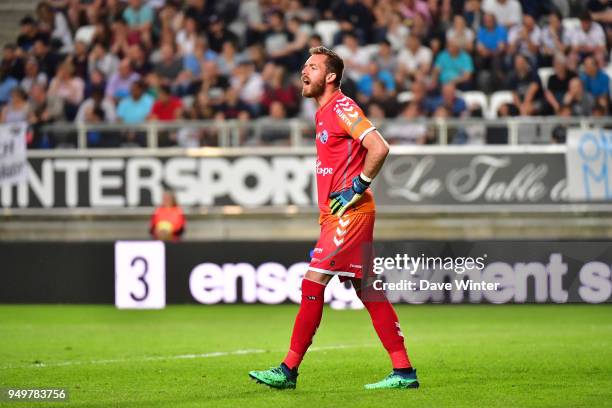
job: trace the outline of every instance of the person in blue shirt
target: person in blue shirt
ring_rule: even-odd
[[[468,112],[466,101],[456,95],[456,86],[452,83],[448,83],[442,86],[441,94],[432,98],[425,99],[425,110],[428,115],[433,115],[440,107],[444,107],[451,116],[456,118],[466,116]]]
[[[380,80],[385,84],[385,88],[391,91],[395,91],[395,81],[392,73],[386,70],[380,70],[376,61],[369,61],[367,68],[367,73],[361,76],[357,84],[358,91],[368,97],[372,96],[373,85],[376,80]]]
[[[491,92],[500,87],[495,84],[502,84],[504,80],[503,76],[504,57],[507,46],[508,36],[506,28],[497,24],[494,14],[485,14],[483,20],[483,24],[479,29],[477,33],[477,40],[475,56],[475,63],[478,70],[478,88],[486,92]]]
[[[604,106],[608,106],[608,99],[610,95],[610,79],[606,73],[598,67],[598,65],[594,57],[590,56],[584,60],[583,68],[583,72],[580,73],[580,78],[586,91],[595,97],[598,103]]]
[[[122,122],[128,124],[136,124],[144,122],[147,118],[151,110],[154,103],[154,98],[150,95],[144,93],[145,85],[140,81],[136,81],[131,85],[130,95],[122,99],[119,104],[117,110],[117,115]]]
[[[471,88],[472,75],[474,71],[474,66],[471,56],[466,52],[461,49],[455,40],[451,39],[447,41],[447,48],[438,55],[435,61],[434,72],[434,77],[443,85],[449,83],[454,83],[456,87],[463,90],[467,90]]]

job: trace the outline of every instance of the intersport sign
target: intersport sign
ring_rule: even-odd
[[[33,152],[29,159],[26,183],[0,188],[0,206],[6,208],[131,208],[155,206],[160,203],[163,189],[169,187],[175,191],[180,204],[186,206],[216,206],[235,205],[250,208],[291,205],[316,208],[316,171],[324,171],[317,166],[314,151],[307,149],[294,150],[288,149],[278,153],[257,155],[252,151],[242,154],[220,152],[212,157],[190,157],[190,151],[175,151],[171,154],[148,156],[143,150],[136,155],[120,150],[66,154]],[[448,205],[452,206],[479,205],[557,204],[567,201],[565,152],[548,146],[526,149],[520,146],[482,147],[475,149],[444,147],[393,150],[373,186],[377,203],[381,207]]]

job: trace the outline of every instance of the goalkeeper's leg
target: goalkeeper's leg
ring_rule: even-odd
[[[392,364],[393,372],[389,376],[379,383],[367,385],[366,388],[418,388],[418,382],[416,378],[416,371],[413,369],[404,344],[404,337],[401,331],[398,317],[393,307],[386,297],[383,291],[377,291],[369,287],[365,290],[367,294],[362,293],[360,280],[353,280],[352,282],[357,294],[362,301],[369,313],[374,327],[380,340],[388,353]]]
[[[308,348],[312,344],[312,340],[321,321],[324,302],[324,294],[325,288],[332,276],[309,270],[302,281],[302,297],[300,307],[294,325],[289,350],[287,355],[279,367],[261,371],[253,371],[248,374],[254,379],[275,388],[295,388],[298,374],[298,368]]]

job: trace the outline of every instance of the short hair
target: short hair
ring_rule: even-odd
[[[310,55],[324,55],[327,57],[325,61],[325,65],[327,73],[336,73],[336,78],[334,82],[335,86],[340,86],[342,78],[344,68],[344,64],[342,58],[335,52],[331,50],[324,46],[317,46],[319,47],[314,47],[309,50]]]

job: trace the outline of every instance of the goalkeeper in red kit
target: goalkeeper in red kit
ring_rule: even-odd
[[[321,231],[307,272],[302,281],[302,296],[300,308],[295,321],[288,354],[280,366],[262,371],[250,371],[250,377],[273,388],[283,389],[296,387],[299,366],[310,345],[321,320],[324,302],[324,291],[329,281],[337,275],[342,282],[349,279],[369,313],[376,331],[392,362],[393,372],[381,381],[364,386],[369,389],[404,388],[418,388],[419,384],[407,354],[397,315],[382,291],[372,296],[372,287],[364,285],[372,257],[373,230],[375,218],[375,205],[373,195],[368,187],[381,168],[389,150],[387,143],[353,100],[343,94],[340,87],[344,66],[342,59],[334,52],[324,47],[317,47],[310,50],[310,56],[302,68],[302,96],[316,99],[318,106],[315,118],[316,124],[316,147],[317,151],[316,174]]]

